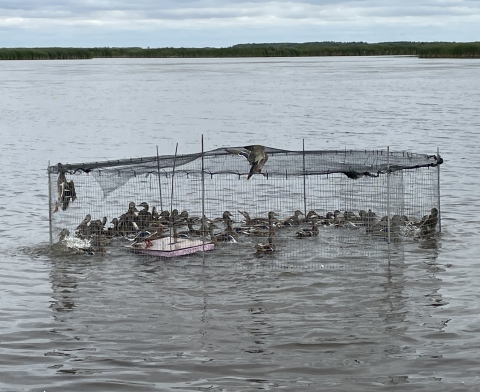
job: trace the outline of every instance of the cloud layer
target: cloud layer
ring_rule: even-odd
[[[353,41],[379,42],[388,41],[480,41],[480,2],[475,0],[405,0],[401,2],[390,0],[321,0],[277,1],[205,0],[195,1],[175,0],[158,1],[140,0],[134,2],[123,0],[45,0],[40,3],[36,0],[0,0],[0,47],[27,46],[140,46],[144,47],[187,46],[229,46],[237,43],[258,42]]]

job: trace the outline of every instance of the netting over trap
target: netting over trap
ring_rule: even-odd
[[[156,156],[123,160],[49,166],[50,239],[55,243],[57,235],[70,248],[85,252],[106,251],[134,246],[138,250],[147,249],[155,241],[168,237],[179,248],[183,237],[188,245],[214,243],[213,251],[207,257],[236,259],[268,254],[279,260],[319,262],[345,260],[371,260],[381,256],[392,242],[399,250],[403,242],[431,239],[440,228],[439,165],[443,162],[438,154],[429,155],[385,150],[367,151],[290,151],[258,146],[222,148],[195,154]]]

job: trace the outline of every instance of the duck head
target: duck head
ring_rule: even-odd
[[[142,208],[146,211],[148,211],[149,207],[148,203],[144,202],[143,202],[139,204],[139,207],[144,207]]]

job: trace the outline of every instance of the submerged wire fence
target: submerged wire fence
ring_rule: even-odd
[[[248,179],[252,166],[245,155],[231,153],[239,150],[248,153],[244,147],[232,147],[192,154],[145,157],[125,160],[71,164],[60,164],[49,166],[50,241],[69,251],[91,253],[132,250],[132,244],[143,250],[148,250],[145,241],[160,241],[166,237],[175,243],[180,237],[215,245],[211,252],[203,252],[202,257],[218,261],[251,259],[260,256],[282,263],[344,263],[349,260],[366,263],[381,259],[394,248],[394,254],[400,255],[406,242],[430,240],[440,228],[440,201],[439,170],[442,160],[439,154],[418,154],[385,150],[367,151],[350,150],[340,151],[289,151],[265,147],[268,158],[260,173],[255,173]],[[274,211],[275,217],[269,220],[268,213]]]

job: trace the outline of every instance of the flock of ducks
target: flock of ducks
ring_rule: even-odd
[[[75,230],[75,237],[91,244],[78,250],[89,253],[106,251],[103,246],[116,236],[129,239],[133,246],[141,246],[143,242],[170,236],[175,239],[198,236],[207,238],[214,244],[221,242],[236,242],[239,236],[266,237],[268,241],[254,245],[257,253],[269,253],[277,251],[274,239],[277,230],[290,226],[306,226],[295,230],[295,238],[305,238],[319,236],[319,226],[355,229],[364,229],[366,234],[386,238],[397,238],[406,232],[416,233],[419,238],[430,238],[434,235],[438,221],[438,209],[434,208],[419,221],[410,220],[407,216],[394,215],[389,219],[385,216],[380,218],[371,210],[360,210],[358,215],[351,211],[342,211],[336,210],[322,215],[310,210],[306,215],[298,209],[289,217],[281,219],[272,211],[265,217],[251,217],[247,211],[237,211],[245,218],[240,225],[235,225],[230,211],[225,211],[222,216],[212,219],[206,218],[190,217],[187,211],[180,212],[176,210],[158,212],[154,206],[150,212],[148,203],[143,202],[138,205],[130,201],[126,212],[110,221],[111,226],[106,229],[107,217],[93,220],[88,213]],[[261,171],[269,158],[263,145],[252,145],[239,148],[225,149],[229,153],[245,157],[251,166],[247,179],[248,180],[255,174],[266,175]],[[67,209],[70,203],[77,199],[73,180],[67,181],[62,165],[58,163],[59,174],[57,182],[58,198],[54,212]],[[70,234],[66,228],[60,232],[60,243]],[[219,233],[217,229],[222,229]]]
[[[265,217],[251,217],[247,211],[237,211],[243,218],[243,222],[234,222],[232,212],[226,211],[219,217],[211,219],[189,216],[187,211],[180,212],[176,209],[169,211],[158,212],[154,206],[150,212],[148,203],[142,202],[137,206],[134,202],[130,202],[126,212],[110,221],[111,226],[106,228],[107,217],[93,220],[91,215],[87,214],[75,231],[75,237],[89,241],[91,246],[83,250],[89,252],[103,252],[105,244],[115,237],[127,238],[133,246],[141,246],[143,242],[171,236],[175,239],[181,238],[202,237],[216,244],[223,242],[237,242],[239,236],[264,237],[268,240],[255,245],[256,254],[272,253],[276,251],[276,245],[274,241],[277,231],[289,227],[294,227],[294,236],[298,239],[319,236],[319,226],[326,227],[357,229],[363,229],[366,234],[387,238],[389,229],[391,238],[401,235],[400,227],[409,228],[423,238],[429,238],[433,236],[438,222],[438,212],[437,208],[432,208],[430,214],[425,216],[419,221],[413,221],[404,216],[395,215],[391,218],[389,227],[387,217],[380,218],[371,210],[366,211],[360,210],[358,214],[348,211],[341,212],[337,210],[322,215],[310,210],[306,215],[298,209],[290,216],[280,219],[276,213],[272,211]],[[70,234],[63,229],[61,235],[61,240]]]

